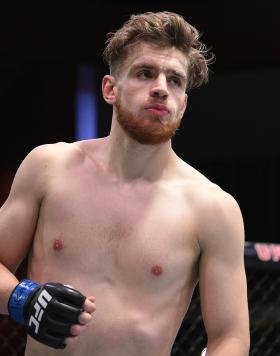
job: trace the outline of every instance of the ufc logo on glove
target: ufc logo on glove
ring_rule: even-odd
[[[29,324],[28,324],[31,328],[32,322],[35,326],[35,333],[38,334],[39,326],[40,326],[40,322],[42,318],[44,312],[44,308],[45,310],[47,306],[49,301],[53,298],[52,297],[46,290],[43,290],[40,294],[37,301],[34,306],[35,312],[35,316],[31,315],[30,319],[29,320]]]
[[[72,325],[79,324],[79,317],[82,311],[86,297],[76,290],[60,283],[51,283],[39,284],[31,280],[25,279],[18,284],[10,297],[8,304],[9,313],[12,319],[26,326],[27,333],[36,340],[48,346],[55,348],[65,348],[64,340],[71,335],[70,329]]]

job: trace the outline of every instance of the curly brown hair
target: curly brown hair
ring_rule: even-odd
[[[209,72],[208,65],[213,62],[214,56],[200,40],[200,34],[198,30],[187,22],[182,16],[172,12],[165,11],[161,12],[148,12],[136,15],[131,15],[129,19],[120,29],[115,32],[109,32],[103,56],[110,68],[110,72],[114,75],[121,66],[126,58],[127,53],[130,46],[139,42],[151,43],[163,47],[174,47],[183,52],[188,59],[188,89],[199,86],[208,81]]]

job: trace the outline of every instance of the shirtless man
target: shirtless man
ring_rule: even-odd
[[[233,198],[178,157],[172,149],[171,140],[179,126],[187,105],[186,91],[207,81],[207,60],[196,29],[176,14],[164,12],[135,15],[118,31],[109,38],[104,53],[110,67],[110,74],[103,77],[102,88],[105,101],[113,107],[112,126],[109,137],[67,144],[61,143],[38,146],[24,159],[15,177],[10,194],[0,212],[0,293],[1,313],[9,313],[12,318],[25,324],[29,333],[25,356],[65,355],[70,356],[169,356],[177,333],[189,305],[194,288],[199,280],[203,318],[208,336],[207,356],[248,356],[249,342],[248,313],[244,264],[244,236],[242,218],[239,207]],[[13,274],[27,253],[29,257],[27,280],[18,281]]]

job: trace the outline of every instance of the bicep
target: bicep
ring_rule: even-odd
[[[244,235],[242,218],[238,207],[231,201],[226,203],[221,212],[219,210],[210,223],[205,225],[206,229],[204,232],[203,247],[200,262],[200,285],[201,307],[204,321],[207,332],[209,338],[216,338],[223,334],[241,335],[248,331],[247,285],[244,264]]]
[[[4,264],[10,271],[15,272],[16,269],[26,255],[29,247],[31,243],[36,225],[39,208],[37,202],[30,196],[16,196],[12,198],[10,196],[0,210],[0,262]]]
[[[241,332],[247,329],[247,291],[246,278],[243,263],[237,262],[232,264],[226,261],[219,260],[219,257],[207,257],[206,255],[201,257],[200,268],[200,280],[199,284],[200,288],[201,308],[204,322],[207,332],[209,338],[215,338],[224,333]]]
[[[46,166],[45,161],[42,157],[42,149],[35,149],[32,153],[27,156],[19,168],[15,176],[8,198],[0,210],[0,262],[6,266],[10,270],[14,272],[22,260],[26,256],[29,247],[32,241],[37,222],[41,200],[43,196],[45,181],[44,166]]]

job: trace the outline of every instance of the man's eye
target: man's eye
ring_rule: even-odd
[[[182,84],[181,80],[177,77],[172,77],[170,80],[173,84],[180,87]]]
[[[138,73],[138,77],[143,78],[152,78],[152,74],[153,75],[151,71],[147,70],[143,70]]]

